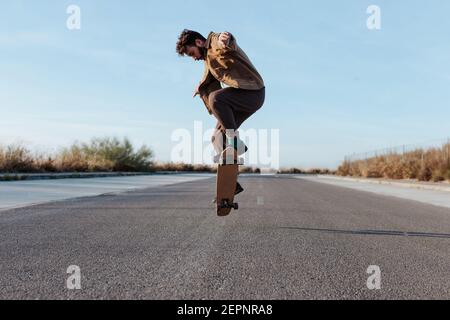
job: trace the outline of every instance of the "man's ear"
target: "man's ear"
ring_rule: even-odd
[[[204,45],[204,41],[200,39],[196,39],[195,42],[196,46],[199,47],[203,47]]]

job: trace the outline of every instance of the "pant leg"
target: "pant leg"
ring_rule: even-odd
[[[212,111],[214,115],[217,119],[222,129],[237,130],[245,120],[262,107],[265,99],[265,88],[258,90],[247,90],[232,88],[225,88],[211,93],[209,100]]]
[[[239,129],[243,123],[244,122],[253,115],[253,113],[245,112],[234,112],[234,116],[236,124],[237,129]],[[226,130],[224,126],[219,122],[218,121],[215,128],[215,132],[223,132],[223,134]]]
[[[239,113],[235,113],[235,119],[238,130],[239,129],[243,123],[245,121],[249,118],[255,113],[251,112],[253,113],[247,112],[237,112]]]
[[[239,129],[243,122],[253,115],[258,110],[262,107],[265,99],[265,88],[256,91],[231,88],[225,88],[212,93],[210,97],[210,105],[214,115],[218,120],[212,139],[215,150],[218,154],[223,151],[223,135],[227,129],[231,129],[235,130]]]

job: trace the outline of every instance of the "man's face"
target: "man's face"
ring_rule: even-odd
[[[187,46],[186,50],[186,54],[190,57],[194,59],[195,61],[204,60],[205,60],[204,52],[203,47],[203,41],[199,40],[196,40],[196,45],[191,46]]]

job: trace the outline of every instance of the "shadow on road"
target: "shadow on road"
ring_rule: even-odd
[[[289,229],[305,231],[311,231],[320,232],[341,234],[364,235],[382,235],[395,236],[416,237],[420,237],[439,238],[450,239],[450,234],[429,233],[415,232],[392,231],[378,230],[344,230],[322,229],[311,228],[289,227],[279,227],[282,229]]]

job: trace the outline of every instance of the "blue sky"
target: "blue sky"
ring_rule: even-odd
[[[208,115],[199,99],[192,100],[192,93],[203,73],[203,63],[177,57],[174,45],[180,32],[184,28],[196,30],[206,35],[211,31],[231,31],[261,73],[266,83],[266,105],[246,123],[243,128],[280,129],[280,160],[282,166],[323,167],[335,168],[345,155],[404,144],[413,144],[450,136],[450,41],[449,1],[344,1],[194,1],[124,1],[120,0],[26,1],[2,1],[0,16],[0,143],[23,142],[35,149],[44,150],[67,145],[76,140],[86,141],[95,136],[128,136],[136,145],[147,144],[153,148],[159,160],[169,160],[172,147],[171,134],[177,128],[193,129],[195,121],[203,121],[206,126],[213,127],[216,121]],[[66,28],[66,9],[71,3],[81,7],[81,30],[71,31]],[[381,30],[371,31],[366,27],[367,7],[373,4],[381,8]]]

